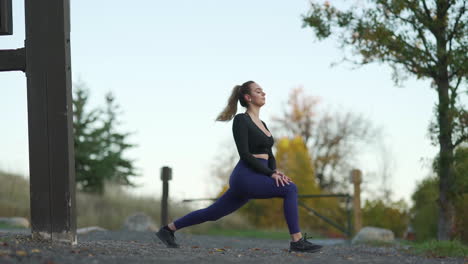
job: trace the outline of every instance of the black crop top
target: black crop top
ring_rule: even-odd
[[[272,147],[274,143],[274,139],[273,136],[269,137],[256,125],[249,115],[245,113],[235,115],[232,128],[234,139],[241,159],[247,163],[250,167],[256,171],[266,175],[271,176],[276,168],[276,161],[272,152]],[[269,154],[268,167],[263,164],[255,157],[251,154]],[[268,131],[270,130],[262,120],[263,124]]]

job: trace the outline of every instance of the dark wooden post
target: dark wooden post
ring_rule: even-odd
[[[12,0],[0,0],[0,35],[11,35],[13,34],[12,13]]]
[[[167,225],[168,223],[168,203],[169,187],[169,183],[168,183],[172,178],[172,169],[169,167],[162,167],[161,172],[161,179],[163,182],[163,191],[161,205],[161,225]]]
[[[26,39],[24,48],[9,50],[0,50],[0,72],[7,71],[25,71],[27,79],[28,125],[29,143],[30,183],[30,203],[32,234],[33,238],[39,238],[54,241],[64,241],[76,244],[75,183],[73,123],[71,81],[70,36],[70,11],[69,0],[49,0],[45,1],[25,0]],[[13,29],[11,0],[0,0],[0,35],[11,35]]]
[[[362,217],[361,210],[360,189],[360,185],[362,181],[362,174],[360,170],[356,169],[355,169],[351,171],[351,179],[353,183],[354,187],[353,203],[354,223],[354,233],[358,233],[362,227]]]
[[[45,1],[31,0],[25,0],[26,38],[25,42],[27,87],[30,173],[30,196],[32,236],[57,241],[69,241],[76,244],[75,186],[74,149],[72,118],[71,68],[70,49],[70,11],[69,0],[49,0]]]

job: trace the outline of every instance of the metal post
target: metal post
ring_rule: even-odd
[[[358,233],[362,227],[362,216],[361,211],[360,190],[360,185],[362,181],[362,174],[360,170],[356,169],[355,169],[351,171],[351,179],[354,185],[353,207],[354,217],[354,233]]]
[[[76,244],[75,185],[74,144],[73,138],[70,43],[70,9],[69,0],[49,0],[45,1],[25,0],[26,40],[25,39],[28,110],[29,153],[30,165],[30,196],[32,236],[53,241],[66,241]]]
[[[161,225],[167,225],[169,221],[168,220],[168,203],[169,187],[169,183],[168,183],[172,178],[172,169],[169,167],[162,167],[161,172],[161,179],[163,182],[163,191],[161,205]]]

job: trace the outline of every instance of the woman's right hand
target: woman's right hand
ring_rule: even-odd
[[[278,188],[280,183],[283,186],[285,186],[285,184],[289,184],[287,180],[287,179],[280,174],[275,172],[276,173],[273,173],[271,177],[276,180],[275,181]]]

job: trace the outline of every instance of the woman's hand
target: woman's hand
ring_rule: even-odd
[[[284,175],[274,172],[276,173],[273,173],[271,177],[276,180],[275,181],[278,188],[280,183],[283,186],[285,186],[285,184],[289,184],[288,181],[289,178],[283,174]]]
[[[293,182],[290,178],[281,172],[277,170],[274,171],[279,174],[283,177],[283,181],[284,179],[289,185],[289,182]]]

